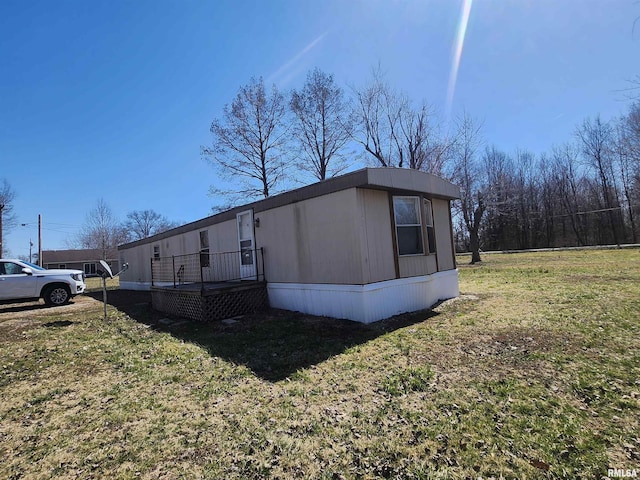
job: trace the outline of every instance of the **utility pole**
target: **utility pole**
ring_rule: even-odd
[[[5,207],[5,204],[0,204],[0,258],[2,258],[3,254],[3,242],[2,244],[3,234],[2,221],[3,211]]]
[[[42,219],[41,214],[38,214],[38,264],[41,268],[43,266],[42,251]]]

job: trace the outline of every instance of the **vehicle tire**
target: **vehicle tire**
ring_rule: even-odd
[[[52,287],[47,288],[43,296],[45,303],[49,306],[58,306],[63,305],[69,302],[71,296],[69,287],[62,285],[57,285]]]

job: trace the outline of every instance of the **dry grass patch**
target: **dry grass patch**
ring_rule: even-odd
[[[90,297],[78,297],[79,309],[0,310],[0,435],[0,478],[461,478],[601,478],[609,467],[639,467],[640,289],[639,250],[486,256],[484,265],[460,268],[462,297],[429,311],[400,317],[369,326],[278,311],[246,317],[236,324],[161,326],[140,297],[118,302],[119,291],[110,292],[110,320],[103,322],[101,304]]]

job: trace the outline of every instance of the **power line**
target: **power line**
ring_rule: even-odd
[[[43,227],[42,229],[47,231],[59,233],[68,234],[75,233],[72,231],[66,231]]]
[[[595,210],[579,212],[555,215],[550,218],[554,218],[563,217],[577,215],[584,215],[594,213],[600,213],[609,211],[620,210],[628,208],[633,208],[640,207],[640,204],[628,206],[621,206]]]

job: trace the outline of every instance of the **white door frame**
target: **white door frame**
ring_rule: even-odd
[[[257,280],[257,270],[255,250],[255,238],[254,231],[253,210],[247,210],[237,214],[236,218],[237,222],[239,253],[240,279],[250,279]]]

